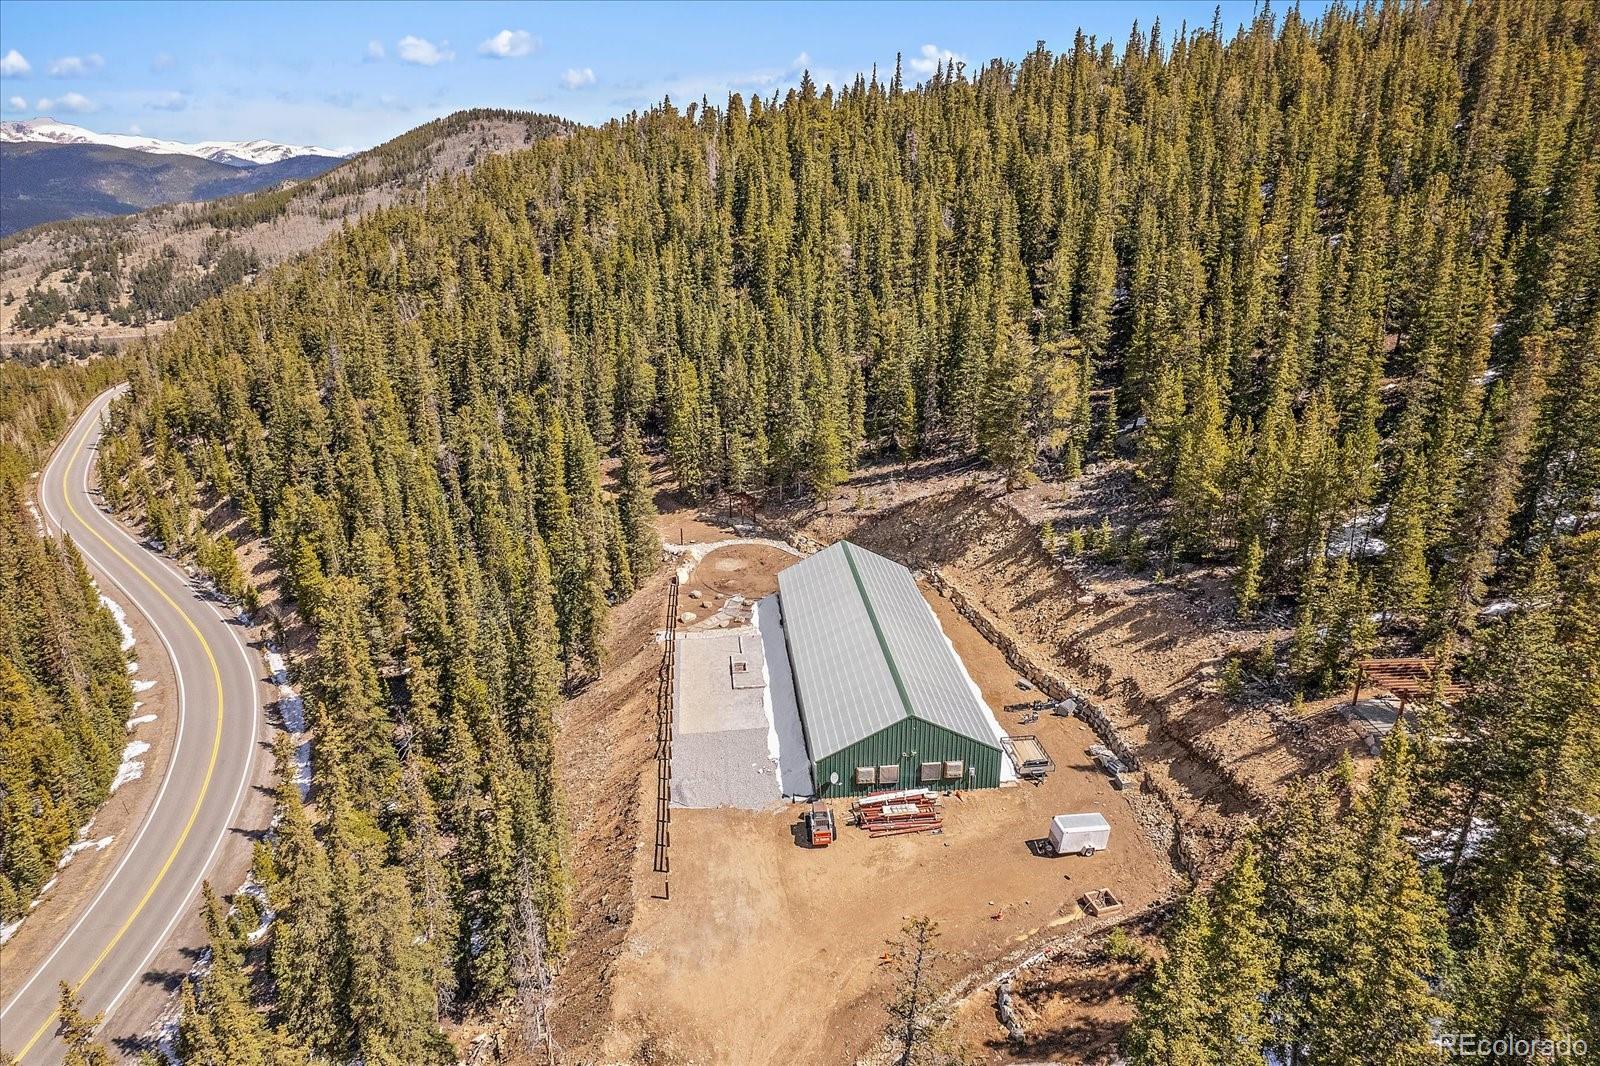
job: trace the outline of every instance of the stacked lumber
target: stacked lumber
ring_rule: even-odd
[[[942,830],[942,819],[939,813],[936,794],[929,790],[919,789],[873,794],[858,800],[853,807],[856,824],[867,831],[874,838]]]

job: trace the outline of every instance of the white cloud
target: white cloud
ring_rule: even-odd
[[[540,40],[524,30],[505,29],[480,43],[478,47],[479,53],[495,58],[523,58],[535,51],[540,45]]]
[[[180,111],[187,108],[189,101],[187,96],[183,92],[169,91],[158,93],[149,106],[162,110],[171,111]]]
[[[569,68],[562,74],[562,81],[568,90],[575,90],[582,87],[595,84],[596,76],[592,68]]]
[[[66,56],[55,59],[50,65],[49,74],[54,77],[73,77],[86,75],[104,66],[104,58],[95,52],[84,56]]]
[[[911,59],[909,65],[913,71],[925,75],[932,75],[947,64],[952,59],[959,63],[965,62],[965,56],[932,44],[923,44],[920,50],[920,55]]]
[[[10,49],[0,60],[0,75],[9,76],[24,76],[30,73],[32,69],[31,65],[25,57],[15,49]]]
[[[790,65],[792,70],[800,70],[808,67],[811,63],[811,58],[808,52],[802,50],[795,58]]]
[[[21,96],[14,95],[9,97],[7,103],[9,107],[15,110],[22,111],[27,110],[27,101]]]
[[[156,55],[152,60],[150,65],[152,70],[158,72],[168,70],[175,66],[177,60],[169,53],[163,52]]]
[[[137,123],[131,123],[128,128],[128,133],[134,135],[142,135],[143,132],[141,126]]]
[[[37,102],[37,110],[42,113],[57,111],[76,113],[87,113],[95,110],[97,105],[90,99],[76,92],[68,92],[57,98],[40,98]]]
[[[380,61],[386,58],[386,50],[382,42],[376,39],[368,41],[366,49],[366,56],[369,61]]]
[[[427,40],[412,35],[408,35],[400,39],[397,45],[397,55],[402,61],[417,65],[432,66],[455,59],[455,52],[448,50],[448,41],[439,47]]]

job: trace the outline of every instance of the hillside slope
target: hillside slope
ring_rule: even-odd
[[[242,167],[185,155],[159,154],[101,145],[56,145],[40,143],[6,143],[0,146],[0,235],[8,235],[33,226],[64,219],[125,215],[164,204],[217,199],[271,188],[289,180],[300,180],[324,173],[343,161],[335,156],[302,156],[259,166]]]
[[[1280,936],[1287,967],[1191,1019],[1286,1003],[1251,1039],[1314,1062],[1428,1062],[1435,1018],[1545,1018],[1574,1033],[1595,993],[1600,806],[1600,638],[1600,377],[1596,19],[1588,7],[1532,0],[1521,5],[1332,6],[1317,23],[1263,13],[1239,36],[1134,37],[1120,53],[1080,37],[1067,52],[944,70],[914,90],[895,80],[682,110],[669,105],[494,160],[411,205],[371,216],[270,280],[203,305],[140,354],[124,430],[101,451],[109,497],[139,502],[156,536],[173,544],[201,484],[238,501],[318,636],[306,692],[325,832],[307,844],[297,795],[283,804],[271,955],[281,1040],[339,1056],[428,1036],[440,1001],[473,1018],[542,998],[541,951],[585,942],[565,903],[596,907],[548,832],[583,801],[563,794],[550,731],[556,677],[588,679],[604,661],[606,608],[640,583],[644,437],[663,452],[679,491],[720,511],[721,492],[822,502],[858,462],[882,456],[885,491],[917,457],[987,462],[1004,486],[1044,477],[1053,501],[1038,547],[1151,576],[1151,596],[1069,596],[1074,609],[1018,631],[1064,661],[1107,647],[1142,661],[1128,716],[1175,724],[1162,746],[1232,744],[1214,763],[1253,781],[1280,733],[1207,729],[1248,688],[1274,693],[1291,738],[1322,694],[1350,692],[1358,659],[1432,649],[1476,688],[1470,699],[1411,715],[1422,751],[1392,742],[1370,792],[1298,792],[1256,891],[1275,930],[1311,928],[1310,945]],[[1204,596],[1206,581],[1260,640],[1253,653],[1167,623],[1157,600],[1190,617],[1179,583]],[[1490,986],[1431,988],[1459,962],[1466,973],[1548,972],[1551,993],[1530,1006]],[[425,944],[429,954],[377,985],[354,936],[327,945],[328,914],[385,952]],[[875,937],[838,940],[813,983],[878,966]],[[1013,557],[1035,537],[1011,522],[1012,537],[971,561],[1016,595]],[[900,526],[972,538],[957,514],[917,509]],[[1425,874],[1403,834],[1458,843]],[[1072,512],[1092,462],[1108,498]],[[603,490],[600,457],[614,449],[620,496]],[[1214,680],[1178,661],[1191,648],[1216,660]],[[1541,926],[1514,943],[1497,934],[1532,914]],[[1000,598],[990,609],[1014,618],[1040,604]],[[683,1060],[720,1061],[691,1045],[662,1051]],[[929,916],[971,915],[972,896]],[[1216,700],[1178,702],[1213,681]]]
[[[486,156],[505,153],[570,129],[567,120],[529,112],[471,110],[435,120],[361,154],[333,170],[287,189],[272,188],[205,204],[173,204],[133,215],[53,223],[0,239],[0,353],[26,347],[115,342],[163,325],[201,300],[320,244],[345,222],[382,207],[414,200],[424,187],[443,175],[468,171]],[[290,167],[313,162],[308,157],[276,165]],[[8,143],[4,151],[25,147]]]

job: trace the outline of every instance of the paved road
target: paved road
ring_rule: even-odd
[[[179,720],[167,774],[157,785],[156,797],[132,841],[90,902],[65,924],[66,934],[31,973],[5,974],[0,1011],[0,1045],[25,1066],[58,1063],[64,1051],[55,1034],[58,981],[77,984],[85,1013],[107,1012],[105,1037],[112,1038],[139,1032],[153,1020],[116,1009],[148,974],[151,963],[180,922],[195,911],[200,888],[236,822],[253,770],[256,735],[262,721],[258,681],[259,661],[225,608],[198,595],[186,576],[169,560],[151,552],[102,510],[89,478],[104,412],[114,390],[96,398],[70,430],[39,479],[39,498],[49,527],[70,534],[105,593],[147,618],[175,669]],[[149,1014],[157,998],[138,997],[140,1009]],[[158,649],[141,647],[140,654],[148,660]]]

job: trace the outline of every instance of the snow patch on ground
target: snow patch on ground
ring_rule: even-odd
[[[9,941],[22,926],[24,919],[19,918],[12,922],[4,924],[0,924],[0,946]]]
[[[286,662],[275,646],[268,645],[266,656],[271,679],[278,690],[277,709],[285,729],[294,736],[302,735],[306,729],[303,700],[295,688],[290,684]],[[311,779],[311,753],[309,740],[303,740],[295,746],[295,781],[303,798],[309,794]]]
[[[108,597],[103,593],[99,593],[99,602],[113,615],[121,634],[121,647],[123,651],[128,651],[135,645],[135,639],[127,620],[126,613],[120,604]]]
[[[125,724],[126,730],[131,731],[141,725],[156,721],[158,717],[154,714],[143,714],[128,719]]]
[[[141,758],[151,747],[148,743],[135,740],[128,743],[124,749],[121,762],[110,788],[113,793],[121,786],[143,777],[144,764]]]
[[[1453,858],[1457,840],[1457,831],[1433,830],[1426,840],[1417,845],[1416,849],[1420,858],[1427,863],[1444,863]],[[1463,860],[1475,858],[1492,839],[1494,835],[1493,825],[1481,818],[1474,817],[1466,832],[1461,855]]]
[[[102,851],[113,842],[114,837],[109,835],[93,840],[82,840],[69,846],[58,864],[58,869],[64,868],[81,852],[87,850]]]
[[[133,691],[137,693],[147,691],[155,686],[157,682],[152,679],[135,680],[132,684]]]
[[[240,894],[248,895],[255,900],[261,919],[257,926],[246,934],[247,942],[254,943],[259,941],[266,933],[275,917],[275,911],[269,906],[265,889],[252,875],[240,888]]]
[[[1489,617],[1499,617],[1516,610],[1520,605],[1514,600],[1499,600],[1486,605],[1481,609],[1480,614]]]
[[[1326,550],[1327,557],[1368,558],[1384,554],[1388,548],[1387,543],[1374,534],[1386,521],[1387,507],[1380,507],[1354,518],[1331,533]]]
[[[129,675],[135,674],[139,671],[140,665],[139,660],[130,660],[126,665],[126,670]]]

